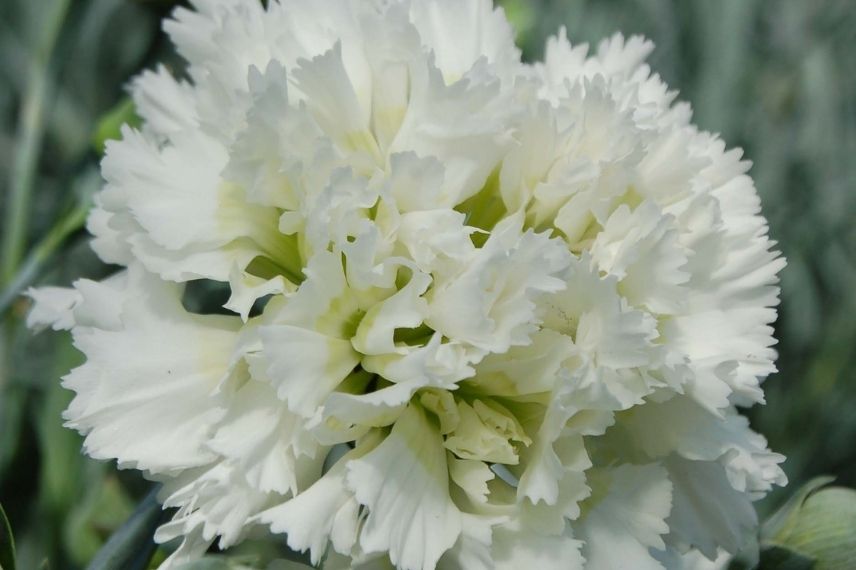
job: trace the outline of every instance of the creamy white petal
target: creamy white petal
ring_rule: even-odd
[[[436,330],[453,339],[466,342],[486,351],[503,352],[513,345],[525,345],[536,327],[535,301],[540,294],[559,291],[565,286],[559,276],[570,262],[569,255],[559,241],[530,231],[521,234],[521,217],[515,216],[502,221],[492,232],[486,244],[463,264],[458,275],[441,283],[436,283],[430,294],[430,317],[426,322]]]
[[[360,544],[367,552],[388,550],[392,562],[399,568],[407,570],[426,570],[435,568],[439,557],[456,543],[462,527],[461,514],[450,498],[446,454],[440,435],[430,423],[423,410],[414,405],[409,407],[396,422],[387,438],[374,450],[365,456],[350,462],[347,468],[347,484],[354,492],[358,501],[369,509],[369,515],[360,534]]]
[[[463,76],[481,57],[504,72],[508,73],[519,60],[520,54],[514,43],[514,33],[501,9],[494,9],[491,0],[429,0],[410,4],[411,17],[421,36],[423,42],[434,54],[437,63],[447,81],[452,82]]]
[[[319,474],[327,449],[319,446],[303,427],[303,418],[290,412],[269,384],[249,378],[230,401],[228,409],[206,446],[236,464],[249,486],[259,491],[296,494],[301,490],[300,482]]]
[[[376,140],[370,130],[370,116],[371,108],[367,101],[361,101],[358,87],[354,85],[343,60],[342,45],[337,42],[330,50],[309,60],[300,60],[297,67],[293,72],[296,87],[299,91],[301,99],[306,105],[323,131],[332,139],[339,148],[358,155],[354,158],[367,168],[382,161],[382,156]]]
[[[671,535],[665,540],[682,548],[697,547],[708,559],[714,559],[719,555],[718,547],[734,555],[742,548],[749,535],[758,525],[757,515],[749,497],[731,486],[725,469],[719,463],[688,460],[673,456],[662,462],[669,472],[669,477],[673,484],[673,510],[668,521]]]
[[[406,213],[401,216],[397,233],[398,240],[407,250],[410,256],[420,269],[440,276],[454,271],[458,263],[472,256],[474,248],[470,235],[476,230],[465,225],[465,214],[452,210],[438,209]]]
[[[234,266],[229,281],[231,292],[230,297],[224,307],[240,315],[243,321],[246,322],[254,305],[259,299],[272,295],[293,291],[294,287],[292,283],[280,275],[267,279],[257,277]]]
[[[479,460],[487,463],[514,464],[519,463],[518,452],[514,444],[530,445],[532,441],[525,433],[522,427],[510,412],[497,403],[490,401],[475,400],[472,406],[463,400],[457,403],[459,420],[457,426],[445,439],[444,446],[460,458]]]
[[[314,255],[303,272],[306,277],[296,292],[271,312],[269,318],[271,323],[281,323],[319,332],[337,338],[347,338],[352,331],[357,314],[361,309],[359,302],[345,278],[341,255],[326,252]]]
[[[562,534],[556,536],[540,534],[519,529],[508,529],[501,527],[494,530],[493,539],[493,556],[496,570],[516,570],[522,568],[535,568],[547,570],[582,570],[584,561],[579,551],[582,542],[574,539],[569,528]]]
[[[449,467],[449,474],[452,481],[464,490],[471,499],[479,503],[486,503],[489,491],[487,483],[496,476],[484,462],[471,459],[459,459],[451,455],[448,457]]]
[[[121,327],[114,330],[92,326],[78,327],[73,330],[75,346],[87,356],[87,362],[64,377],[64,385],[77,393],[65,416],[69,425],[87,435],[84,444],[87,454],[100,459],[117,459],[120,465],[157,472],[168,472],[204,464],[215,457],[203,444],[210,436],[214,425],[224,414],[224,403],[213,393],[229,370],[231,351],[236,343],[237,322],[227,317],[189,315],[181,306],[179,288],[164,283],[134,267],[123,295]],[[98,296],[90,296],[86,304],[99,303]]]
[[[168,262],[172,254],[204,253],[223,259],[222,264],[242,260],[239,252],[222,247],[242,238],[253,244],[254,255],[264,255],[275,259],[285,255],[275,238],[277,219],[276,212],[246,203],[242,189],[221,181],[220,172],[227,162],[227,151],[218,141],[197,131],[173,134],[168,145],[160,148],[142,134],[125,127],[122,141],[110,141],[101,168],[107,184],[99,196],[100,207],[113,214],[129,213],[139,225],[128,227],[130,232],[125,239],[138,248],[150,242],[148,255],[155,258],[153,263],[146,263],[151,270],[159,270],[155,263],[162,258]],[[212,276],[226,281],[226,276],[217,274]],[[102,226],[92,225],[91,229],[98,230]]]
[[[649,202],[645,202],[632,211],[625,206],[620,206],[607,220],[603,231],[599,233],[592,246],[592,258],[602,270],[619,278],[619,290],[631,304],[645,307],[658,314],[672,314],[681,310],[686,295],[684,286],[690,277],[683,269],[687,262],[686,254],[678,243],[678,231],[670,216],[663,216],[655,205]]]
[[[420,156],[414,152],[401,152],[390,155],[390,171],[387,183],[390,193],[395,200],[397,207],[403,212],[425,211],[438,209],[449,200],[449,193],[455,189],[446,187],[445,170],[443,162],[433,156]]]
[[[226,179],[239,185],[245,189],[249,200],[256,203],[275,206],[290,210],[297,210],[301,204],[301,190],[300,185],[303,163],[312,161],[316,154],[329,149],[330,143],[325,138],[322,131],[304,108],[289,104],[288,78],[285,70],[277,60],[272,60],[262,72],[253,66],[248,73],[248,83],[253,103],[247,113],[246,125],[237,135],[230,149],[229,162],[223,175]]]
[[[76,289],[56,287],[44,287],[36,289],[29,288],[26,294],[32,301],[33,305],[27,316],[27,327],[38,330],[49,327],[55,330],[67,330],[73,327],[75,323],[73,311],[74,307],[82,300],[80,295]]]
[[[458,382],[473,375],[472,360],[468,350],[459,344],[444,341],[441,334],[433,333],[427,343],[421,346],[411,347],[406,353],[378,356],[367,356],[362,359],[362,367],[366,370],[379,375],[393,383],[420,386],[435,386],[453,390]]]
[[[662,570],[663,566],[650,555],[649,549],[664,550],[665,546],[662,536],[669,532],[669,525],[665,522],[671,511],[672,495],[672,485],[664,468],[657,465],[636,466],[624,465],[619,467],[595,470],[588,473],[589,480],[594,490],[585,514],[574,526],[577,535],[584,545],[582,550],[587,569],[634,567],[643,570]]]
[[[508,127],[502,121],[513,109],[497,78],[484,66],[475,66],[457,83],[447,86],[440,71],[430,61],[415,63],[411,71],[411,94],[408,108],[395,139],[390,146],[390,153],[411,151],[420,156],[436,156],[445,166],[445,186],[454,190],[438,207],[454,206],[475,194],[481,189],[511,143]]]
[[[271,504],[274,496],[255,490],[245,483],[239,470],[223,462],[218,462],[202,468],[187,470],[174,477],[163,480],[163,486],[159,494],[165,508],[178,507],[172,520],[160,526],[153,537],[157,543],[164,543],[180,536],[200,536],[201,540],[212,542],[219,537],[218,545],[224,549],[237,543],[245,536],[255,515]]]
[[[325,401],[323,415],[328,427],[348,429],[353,426],[379,427],[389,425],[396,420],[417,392],[421,390],[424,399],[426,388],[437,388],[443,390],[457,390],[457,382],[473,374],[465,352],[460,347],[448,344],[441,344],[441,335],[435,334],[425,346],[413,347],[402,353],[395,353],[381,357],[363,357],[361,364],[364,371],[370,374],[376,374],[383,379],[393,383],[366,394],[354,394],[346,392],[333,392]]]
[[[158,566],[158,570],[179,570],[184,567],[203,556],[210,547],[213,541],[202,536],[202,529],[198,527],[185,535],[179,547],[165,560]]]
[[[151,128],[158,136],[167,137],[174,133],[193,128],[197,125],[197,121],[193,87],[186,82],[176,79],[163,65],[159,65],[155,71],[145,71],[132,82],[131,91],[136,113],[146,121],[147,128]]]
[[[617,281],[611,277],[601,277],[585,256],[573,264],[566,277],[566,286],[560,294],[543,299],[545,327],[570,335],[578,347],[592,356],[597,363],[614,369],[644,366],[651,363],[657,353],[653,343],[657,336],[656,321],[648,314],[630,309],[617,291]]]
[[[272,532],[286,533],[288,546],[298,552],[310,551],[312,565],[317,565],[326,552],[327,546],[331,540],[336,553],[349,554],[356,540],[359,528],[359,505],[352,490],[344,483],[350,461],[363,457],[377,446],[377,438],[371,438],[339,459],[332,468],[307,489],[295,497],[260,514],[258,520],[270,525]]]
[[[437,570],[456,570],[462,568],[477,570],[492,570],[495,566],[491,550],[492,542],[492,530],[499,519],[462,513],[463,524],[461,534],[454,546],[443,554],[437,565]]]
[[[351,372],[360,361],[349,341],[327,336],[308,329],[287,325],[268,325],[260,330],[262,345],[268,361],[267,373],[276,390],[279,397],[287,402],[290,410],[310,418],[324,400]]]
[[[409,381],[382,388],[368,394],[358,395],[341,392],[334,392],[326,399],[323,412],[324,418],[329,428],[331,419],[335,421],[334,427],[338,424],[345,424],[340,427],[348,428],[355,426],[382,427],[392,424],[404,410],[416,391],[427,385],[418,381]]]
[[[576,352],[573,341],[570,337],[549,329],[542,329],[533,334],[529,345],[511,347],[507,352],[490,354],[476,366],[476,374],[467,384],[487,394],[502,396],[516,396],[551,392],[560,376],[563,363],[575,356]]]
[[[397,329],[414,329],[421,325],[428,312],[428,303],[422,296],[431,284],[430,276],[412,269],[409,282],[393,295],[370,308],[362,318],[351,341],[355,349],[365,355],[379,355],[407,351],[406,347],[400,349],[395,346],[394,334]]]
[[[785,458],[768,450],[766,439],[749,429],[749,421],[734,410],[726,410],[723,416],[718,416],[703,408],[688,397],[676,396],[669,401],[662,403],[650,403],[634,409],[619,421],[622,430],[630,436],[636,445],[651,457],[664,457],[673,452],[687,459],[705,461],[718,461],[726,467],[729,478],[734,488],[742,492],[763,494],[771,490],[773,485],[784,485],[787,480],[779,465]]]

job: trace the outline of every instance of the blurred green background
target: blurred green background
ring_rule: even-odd
[[[748,411],[755,427],[767,436],[773,448],[789,456],[785,468],[795,487],[812,476],[831,473],[843,484],[856,487],[856,245],[856,4],[853,0],[507,0],[502,2],[516,27],[526,59],[541,58],[544,39],[565,24],[574,43],[598,41],[616,31],[645,34],[658,45],[649,63],[695,110],[695,121],[704,129],[721,132],[729,145],[745,148],[772,232],[789,262],[782,275],[782,303],[778,327],[780,371],[765,384],[769,405]],[[118,0],[1,0],[0,5],[0,355],[0,502],[7,510],[18,541],[19,568],[37,568],[48,558],[52,568],[83,568],[114,529],[128,516],[149,487],[139,476],[82,458],[79,436],[61,427],[60,414],[70,398],[56,380],[80,361],[66,334],[31,334],[22,326],[29,304],[16,294],[31,284],[67,284],[78,277],[101,278],[115,269],[101,264],[89,250],[82,221],[90,195],[99,186],[97,145],[92,143],[125,115],[124,86],[135,73],[162,60],[178,70],[181,66],[158,27],[174,2]],[[781,491],[759,506],[763,512],[782,500]]]

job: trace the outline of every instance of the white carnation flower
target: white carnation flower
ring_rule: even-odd
[[[144,126],[109,145],[103,164],[104,185],[90,218],[93,247],[104,260],[128,268],[105,282],[79,281],[72,290],[38,289],[31,325],[70,328],[87,361],[63,380],[77,394],[65,416],[85,436],[85,452],[163,483],[162,503],[179,510],[155,537],[184,543],[161,568],[177,568],[216,542],[224,549],[261,528],[327,567],[513,569],[688,568],[738,550],[756,521],[751,502],[785,481],[777,456],[736,409],[764,401],[759,382],[775,369],[772,330],[782,260],[772,248],[746,162],[717,138],[690,125],[690,112],[643,62],[653,45],[639,38],[611,37],[592,56],[560,35],[549,41],[544,63],[523,65],[505,16],[487,0],[272,0],[267,7],[243,0],[195,0],[195,11],[179,8],[164,27],[188,64],[186,80],[161,69],[138,76],[131,89]],[[198,278],[229,283],[228,315],[192,315],[182,306],[182,283]]]

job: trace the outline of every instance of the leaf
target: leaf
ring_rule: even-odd
[[[155,550],[155,545],[152,538],[155,530],[162,520],[164,513],[156,498],[157,489],[155,489],[140,503],[135,511],[127,521],[114,533],[88,566],[87,570],[142,570],[146,568]]]
[[[0,505],[0,570],[16,570],[16,557],[14,539],[11,527],[2,505]]]
[[[304,563],[292,560],[280,559],[282,560],[275,560],[269,564],[266,570],[306,570],[314,568],[308,561]]]
[[[200,559],[192,561],[183,565],[181,570],[234,570],[234,568],[225,557],[217,556],[206,556]]]
[[[60,518],[79,500],[78,491],[85,483],[82,471],[84,459],[80,452],[82,445],[82,438],[74,431],[63,427],[62,413],[72,399],[73,393],[63,387],[57,379],[45,385],[39,408],[36,413],[36,425],[41,459],[39,499],[51,514]],[[53,379],[61,377],[83,362],[82,355],[73,346],[69,332],[54,337],[51,347],[53,362],[46,373]]]
[[[5,385],[0,393],[0,480],[5,480],[9,467],[18,456],[18,450],[21,439],[20,434],[23,422],[25,418],[23,413],[26,405],[27,391],[14,385]],[[5,342],[6,338],[0,332],[0,342]]]
[[[812,558],[780,546],[771,546],[763,549],[761,552],[759,565],[757,566],[758,570],[814,570],[815,566],[816,560]]]
[[[856,559],[856,491],[840,487],[830,487],[817,492],[808,497],[800,511],[800,515],[786,540],[788,546],[817,558],[818,562],[815,570],[848,570],[853,568],[853,564]]]
[[[100,154],[104,153],[105,146],[107,141],[121,138],[121,127],[126,124],[133,126],[139,126],[141,123],[141,119],[136,113],[135,107],[133,102],[128,96],[117,104],[99,119],[92,139],[92,143],[96,151]]]
[[[535,8],[532,3],[526,0],[506,0],[501,3],[507,17],[515,31],[518,44],[525,43],[528,41],[530,35],[534,29],[537,22],[537,14]]]
[[[847,570],[853,567],[853,562],[856,558],[856,491],[840,487],[823,487],[833,480],[829,477],[813,479],[802,488],[776,513],[765,523],[762,533],[762,560],[761,569],[774,568],[812,568],[816,570]],[[797,555],[809,561],[816,560],[816,564],[808,566],[797,566]],[[773,558],[778,565],[772,565]]]
[[[774,541],[776,536],[787,532],[790,527],[795,524],[799,511],[808,497],[813,493],[833,482],[835,478],[828,476],[821,476],[813,479],[804,484],[790,499],[764,522],[761,531],[761,541]]]
[[[77,499],[73,507],[65,518],[63,524],[63,543],[70,559],[79,567],[84,566],[95,557],[113,532],[117,530],[134,512],[137,505],[128,495],[115,473],[107,465],[88,462],[77,476],[80,480],[85,482],[76,492]]]
[[[181,566],[182,570],[253,570],[256,568],[264,568],[267,570],[309,570],[313,568],[309,563],[302,563],[290,560],[282,559],[273,560],[262,566],[256,561],[246,560],[242,560],[241,557],[231,557],[210,555]]]

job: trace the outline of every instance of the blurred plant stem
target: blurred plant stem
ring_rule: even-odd
[[[13,279],[23,255],[26,244],[30,198],[38,164],[39,152],[43,137],[47,102],[51,86],[50,67],[51,57],[70,6],[70,0],[55,0],[46,15],[35,55],[29,66],[27,83],[22,99],[19,124],[14,147],[15,153],[10,173],[9,188],[10,193],[2,237],[2,260],[0,264],[0,283],[6,285]]]
[[[10,285],[17,280],[19,266],[26,247],[29,217],[29,207],[44,134],[47,105],[52,84],[51,59],[72,0],[54,0],[44,17],[34,55],[28,66],[26,85],[23,90],[12,163],[9,171],[8,192],[0,248],[0,285],[2,289],[3,308],[0,312],[0,426],[7,444],[16,437],[17,398],[8,390],[11,371],[11,357],[18,326],[12,314],[5,310],[14,295],[6,302],[5,297],[14,290]],[[36,249],[28,262],[36,266],[54,251],[68,233],[64,227],[50,233]],[[12,454],[8,445],[4,445],[4,453],[0,453],[0,476]]]
[[[156,545],[153,540],[155,529],[164,521],[166,513],[157,499],[159,487],[155,487],[149,493],[138,505],[133,514],[116,530],[87,567],[87,570],[112,570],[121,568],[127,570],[145,570],[155,551]]]
[[[98,184],[99,178],[96,171],[90,177],[84,177],[84,188],[72,209],[67,212],[33,248],[10,282],[0,289],[0,445],[0,480],[2,480],[5,467],[15,448],[14,442],[17,436],[16,426],[20,415],[20,400],[23,396],[22,390],[14,390],[10,384],[10,377],[12,373],[12,356],[17,336],[23,326],[21,319],[16,318],[12,306],[23,290],[33,282],[47,263],[66,242],[69,235],[83,227],[91,204],[89,198]]]
[[[45,263],[59,248],[70,234],[79,229],[84,225],[90,205],[88,202],[80,202],[75,208],[63,217],[33,249],[12,279],[0,293],[0,313],[4,313],[23,290],[32,283]]]

